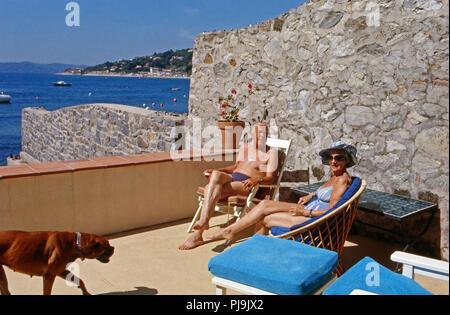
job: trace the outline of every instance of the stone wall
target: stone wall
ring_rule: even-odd
[[[115,104],[89,104],[64,108],[54,111],[49,111],[44,108],[25,108],[22,112],[22,151],[36,160],[42,162],[71,160],[120,155],[130,155],[150,152],[169,151],[172,142],[171,133],[172,127],[184,125],[184,121],[187,115],[148,110],[135,107]]]
[[[310,168],[313,181],[325,178],[328,170],[322,166],[317,156],[318,151],[339,138],[357,146],[361,159],[360,164],[351,169],[351,173],[367,180],[370,188],[437,202],[440,208],[440,221],[432,232],[441,236],[439,247],[443,257],[448,259],[449,157],[449,108],[448,1],[434,0],[380,0],[376,1],[312,0],[283,15],[260,24],[237,30],[202,33],[195,39],[189,106],[191,119],[200,118],[204,124],[213,124],[218,119],[220,111],[218,99],[228,95],[233,88],[242,93],[250,83],[259,89],[240,112],[240,119],[251,124],[260,120],[270,121],[277,126],[281,137],[294,139],[293,148],[287,167],[291,171]]]

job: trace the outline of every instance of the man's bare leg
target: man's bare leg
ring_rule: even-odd
[[[204,199],[204,203],[202,208],[201,215],[199,221],[192,227],[196,230],[207,229],[209,228],[209,221],[214,211],[214,209],[219,199],[224,197],[222,194],[224,186],[228,183],[232,183],[232,176],[226,173],[217,171],[213,171],[209,183],[206,187]]]
[[[193,227],[194,233],[181,245],[179,247],[180,250],[187,250],[192,249],[204,244],[203,236],[203,232],[209,228],[209,221],[214,211],[214,209],[218,201],[222,197],[223,187],[228,184],[232,181],[231,175],[222,172],[214,171],[211,175],[209,184],[207,185],[204,198],[204,203],[202,207],[201,215],[199,221],[195,223]],[[227,189],[229,194],[229,189]]]

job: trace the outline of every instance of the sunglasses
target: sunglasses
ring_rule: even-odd
[[[337,162],[341,162],[346,161],[346,157],[343,155],[337,155],[333,156],[329,155],[325,157],[327,158],[325,159],[329,162],[330,162],[334,160]]]

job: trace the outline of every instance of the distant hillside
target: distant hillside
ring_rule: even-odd
[[[45,64],[41,64],[29,62],[5,63],[0,63],[0,72],[26,73],[58,73],[63,71],[68,68],[85,68],[85,65],[74,65],[58,63]]]
[[[185,49],[181,50],[171,50],[161,53],[155,53],[151,56],[138,57],[128,60],[123,59],[113,62],[109,62],[94,66],[85,68],[81,73],[99,72],[118,73],[128,73],[136,74],[164,72],[169,72],[173,74],[179,74],[190,75],[192,71],[192,49]]]

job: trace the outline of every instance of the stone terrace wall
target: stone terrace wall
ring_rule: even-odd
[[[240,113],[240,118],[251,124],[259,120],[275,121],[281,137],[294,139],[293,152],[288,162],[288,169],[294,171],[311,167],[312,179],[321,180],[327,171],[316,156],[319,150],[340,139],[356,145],[362,160],[351,172],[366,179],[370,188],[438,202],[441,210],[441,231],[432,232],[441,236],[441,255],[448,260],[449,154],[449,108],[448,1],[432,0],[382,0],[376,1],[312,0],[283,15],[260,24],[237,30],[202,33],[195,40],[190,96],[190,118],[200,118],[206,124],[214,124],[220,113],[218,98],[229,94],[232,88],[242,92],[250,82],[260,90]]]
[[[43,108],[25,108],[22,112],[22,151],[41,162],[72,160],[119,155],[130,155],[150,152],[169,151],[172,142],[171,135],[172,127],[183,125],[187,115],[162,112],[142,109],[130,106],[111,104],[90,104],[64,108],[54,111],[48,111]]]

